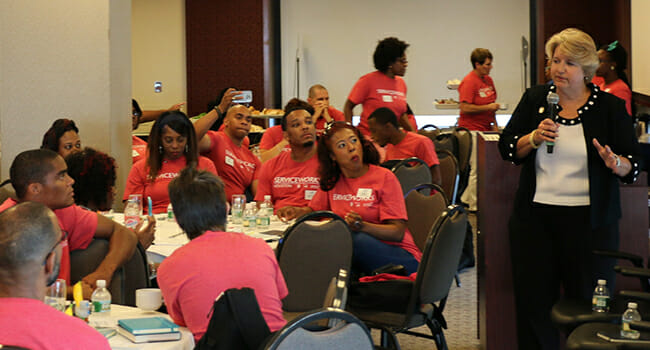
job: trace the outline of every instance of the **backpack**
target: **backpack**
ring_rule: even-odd
[[[212,307],[210,320],[205,333],[195,346],[194,350],[249,349],[254,350],[264,343],[271,333],[262,315],[253,289],[249,288],[237,289],[233,288],[225,291],[216,299]]]

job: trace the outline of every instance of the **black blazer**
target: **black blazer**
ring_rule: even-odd
[[[591,94],[586,104],[577,111],[582,121],[588,159],[589,189],[592,229],[612,223],[619,219],[621,215],[618,177],[605,165],[592,143],[592,139],[596,138],[602,146],[609,145],[615,153],[630,160],[633,167],[627,176],[620,178],[625,183],[635,182],[639,172],[639,145],[634,131],[632,118],[627,114],[624,101],[608,93],[601,91],[596,85],[588,84]],[[519,138],[533,131],[543,119],[549,117],[546,100],[547,94],[557,88],[553,85],[542,85],[527,89],[502,134],[498,144],[502,158],[517,164],[523,164],[520,176],[519,187],[516,196],[513,214],[524,218],[529,216],[536,186],[535,161],[537,151],[546,151],[545,148],[534,150],[523,158],[516,158],[516,145]]]

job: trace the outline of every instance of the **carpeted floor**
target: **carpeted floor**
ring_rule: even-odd
[[[479,340],[477,336],[478,321],[477,296],[477,280],[476,267],[462,271],[460,275],[461,287],[456,287],[455,282],[451,287],[446,306],[443,313],[448,324],[448,328],[444,333],[450,350],[479,350]],[[429,349],[435,349],[435,343],[431,340],[424,338],[400,334],[398,338],[402,350]],[[476,248],[476,216],[470,213],[469,220],[474,230],[475,250]],[[430,334],[429,329],[426,326],[415,329],[415,331]],[[378,345],[379,332],[373,329],[373,337]]]

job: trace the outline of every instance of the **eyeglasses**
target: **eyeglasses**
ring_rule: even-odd
[[[56,242],[52,248],[50,249],[46,255],[46,259],[56,248],[58,245],[67,240],[68,236],[68,232],[64,230],[62,230],[62,235],[60,240]]]
[[[333,129],[338,129],[334,127],[337,125],[344,126],[346,125],[352,127],[352,124],[346,121],[331,121],[326,124],[323,134],[323,136],[328,136],[328,133]]]

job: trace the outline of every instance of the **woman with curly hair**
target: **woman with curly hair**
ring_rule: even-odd
[[[404,125],[408,129],[410,128],[407,115],[407,107],[406,96],[407,90],[405,82],[402,78],[405,74],[408,63],[405,52],[410,45],[394,37],[384,38],[379,42],[373,55],[374,66],[377,70],[361,77],[354,85],[345,103],[343,112],[347,121],[351,123],[354,107],[361,103],[363,107],[358,128],[364,136],[370,137],[367,121],[369,115],[375,110],[381,107],[391,108],[398,118],[400,125]]]
[[[318,155],[320,167],[320,188],[312,199],[308,207],[301,209],[299,214],[305,214],[312,211],[329,210],[344,218],[353,233],[353,270],[358,273],[367,274],[380,267],[390,264],[403,265],[409,274],[417,271],[421,254],[406,226],[407,215],[399,181],[391,171],[378,165],[379,156],[373,144],[362,136],[359,130],[347,122],[334,122],[328,124],[318,144]]]
[[[217,171],[213,163],[210,159],[198,155],[197,142],[193,125],[186,115],[180,111],[167,111],[162,114],[153,125],[148,139],[147,152],[147,158],[139,161],[134,164],[128,176],[123,200],[127,200],[130,194],[141,194],[143,198],[152,197],[153,213],[160,213],[165,212],[169,203],[169,198],[167,187],[170,181],[177,176],[181,169],[189,166],[210,171],[216,175]]]
[[[115,159],[107,154],[87,147],[81,151],[69,154],[65,159],[68,169],[68,175],[74,180],[73,187],[75,195],[75,204],[82,206],[93,211],[106,211],[111,209],[116,192],[115,188],[116,176],[116,168]],[[146,249],[150,246],[154,239],[155,227],[155,218],[150,216],[145,226],[145,220],[141,221],[135,229],[136,234],[141,245]]]
[[[57,119],[47,131],[44,135],[41,147],[41,149],[49,149],[56,152],[64,158],[71,153],[81,151],[81,142],[78,134],[79,130],[76,126],[73,120],[67,119]]]

